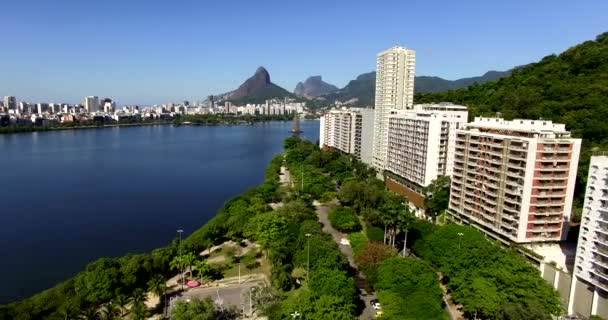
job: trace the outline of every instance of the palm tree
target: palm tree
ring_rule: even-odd
[[[194,253],[190,252],[187,254],[182,256],[183,260],[184,266],[188,268],[188,272],[192,275],[192,267],[195,262],[197,259]]]
[[[126,306],[130,301],[128,300],[130,300],[127,296],[120,294],[116,296],[116,297],[113,301],[113,303],[117,306],[121,317],[124,315],[124,310]]]
[[[184,260],[183,256],[175,256],[170,263],[170,269],[172,270],[176,269],[179,270],[180,275],[181,276],[177,279],[181,286],[182,291],[183,289],[183,280],[182,282],[183,274]]]
[[[118,306],[114,302],[110,302],[110,303],[105,304],[102,310],[102,315],[104,320],[113,320],[118,318],[120,311]]]
[[[409,226],[412,221],[413,217],[413,214],[410,208],[406,203],[405,206],[404,210],[400,210],[397,216],[397,225],[400,230],[400,231],[404,233],[403,254],[403,256],[405,256],[407,237]]]
[[[200,260],[195,262],[195,268],[198,272],[198,277],[200,282],[203,283],[203,278],[207,277],[210,270],[211,269],[207,261],[203,260]]]
[[[381,209],[382,220],[384,221],[385,227],[385,244],[394,246],[396,230],[395,229],[398,219],[399,214],[402,209],[397,202],[389,200],[385,202]],[[386,233],[388,227],[388,243],[386,243],[387,237]]]
[[[131,299],[133,303],[134,306],[135,304],[145,302],[146,298],[144,290],[140,288],[136,288],[133,292],[131,296]]]
[[[132,303],[130,310],[130,319],[138,320],[146,318],[148,312],[147,308],[145,304],[146,298],[146,293],[142,288],[137,288],[132,292],[130,299]]]
[[[165,293],[166,287],[166,283],[165,278],[161,275],[160,274],[152,277],[148,283],[148,290],[152,292],[155,295],[159,297],[159,300],[162,300],[162,298]]]
[[[79,317],[79,319],[86,320],[97,320],[98,316],[98,312],[96,308],[94,307],[88,307],[82,311]]]

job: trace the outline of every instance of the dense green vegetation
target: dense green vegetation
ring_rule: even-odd
[[[202,299],[194,298],[187,302],[181,300],[172,308],[171,319],[178,320],[204,320],[227,319],[235,319],[237,314],[238,314],[234,308],[217,310],[211,298]]]
[[[362,227],[358,218],[352,209],[348,208],[337,208],[329,212],[328,217],[331,223],[332,227],[342,232],[346,232],[347,233],[360,231]]]
[[[482,233],[470,227],[457,225],[438,226],[421,221],[411,226],[412,231],[410,235],[412,239],[414,252],[420,257],[430,263],[444,275],[444,280],[455,303],[463,305],[462,310],[467,316],[488,319],[551,319],[551,315],[561,315],[561,306],[556,292],[539,276],[539,271],[522,256],[512,249],[505,249],[501,245],[487,240]]]
[[[443,293],[439,285],[438,277],[436,273],[428,263],[418,260],[410,258],[393,258],[384,261],[380,266],[378,273],[378,280],[376,286],[378,296],[382,304],[384,311],[383,318],[391,320],[404,319],[448,320],[442,308],[442,301]]]
[[[416,94],[415,99],[416,103],[448,101],[468,106],[470,117],[479,116],[494,116],[498,112],[508,119],[520,118],[529,119],[547,119],[566,124],[567,128],[572,131],[574,136],[584,139],[580,159],[577,183],[577,200],[582,201],[591,151],[596,148],[605,149],[608,145],[608,124],[605,120],[608,114],[608,32],[597,36],[596,41],[588,41],[573,47],[558,55],[550,55],[537,62],[513,71],[511,75],[494,82],[471,86],[463,89],[431,94]]]
[[[272,121],[285,121],[292,120],[294,116],[292,114],[280,115],[252,115],[244,114],[246,115],[226,114],[219,113],[215,114],[196,114],[180,116],[173,120],[173,123],[177,125],[183,124],[183,122],[190,122],[194,124],[207,125],[230,124],[252,124],[257,122]]]

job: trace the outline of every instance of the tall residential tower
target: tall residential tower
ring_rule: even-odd
[[[344,108],[331,110],[322,116],[320,120],[320,147],[331,147],[352,155],[359,160],[367,164],[371,164],[372,152],[372,142],[374,118],[374,109],[352,108]]]
[[[599,152],[591,157],[579,236],[573,279],[568,307],[568,312],[586,315],[597,315],[608,318],[608,152]],[[575,295],[582,298],[576,300],[589,301],[586,303],[575,303]]]
[[[375,114],[373,144],[373,166],[379,173],[383,172],[386,166],[387,158],[388,134],[388,117],[391,110],[404,110],[413,108],[415,65],[415,51],[407,48],[396,46],[377,54],[376,88],[375,99]]]
[[[555,124],[548,120],[525,120],[517,119],[509,121],[499,118],[485,118],[477,117],[472,123],[468,123],[464,129],[456,130],[454,159],[449,207],[449,214],[459,221],[470,224],[495,238],[507,243],[522,243],[556,241],[566,240],[568,230],[581,143],[581,139],[573,139],[563,124]]]

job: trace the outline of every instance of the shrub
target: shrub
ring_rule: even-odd
[[[356,232],[361,230],[362,228],[359,220],[352,209],[348,208],[337,208],[330,212],[328,217],[333,227],[338,230],[342,232]]]
[[[364,244],[363,248],[355,254],[355,259],[360,269],[365,275],[371,285],[374,286],[377,280],[378,269],[381,263],[387,259],[397,256],[397,250],[394,248],[379,241],[370,241]]]
[[[375,227],[371,226],[367,228],[366,232],[367,238],[371,241],[384,241],[384,230],[378,227]]]
[[[362,233],[360,232],[356,232],[358,233],[352,233],[348,235],[348,239],[352,248],[354,253],[356,254],[361,251],[364,247],[367,241],[367,240],[366,236]]]

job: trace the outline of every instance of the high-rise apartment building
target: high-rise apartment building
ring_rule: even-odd
[[[4,107],[8,110],[17,110],[17,106],[16,97],[12,96],[5,96],[3,100],[4,100]]]
[[[404,110],[413,108],[415,66],[415,51],[401,47],[394,47],[378,54],[377,59],[375,109],[375,118],[373,140],[373,165],[378,172],[382,172],[386,167],[388,139],[388,116],[392,110]]]
[[[86,111],[90,113],[99,111],[99,98],[96,96],[86,96],[84,100],[84,107]]]
[[[413,110],[398,111],[388,115],[388,139],[386,171],[394,174],[414,185],[421,188],[428,186],[438,176],[451,175],[454,154],[455,136],[455,131],[465,125],[468,119],[467,107],[445,103],[439,104],[426,104],[416,105]]]
[[[556,124],[546,120],[513,120],[509,121],[499,118],[480,118],[466,125],[464,129],[456,130],[454,159],[449,207],[449,214],[459,221],[470,224],[484,232],[504,242],[515,243],[558,241],[566,239],[571,211],[581,140],[572,138],[563,124]]]
[[[597,315],[608,318],[608,153],[599,153],[591,157],[588,176],[576,255],[573,284],[571,289],[568,309],[569,313],[575,313]],[[573,296],[581,297],[574,302]],[[592,310],[587,310],[590,305]]]
[[[335,109],[330,111],[321,117],[320,124],[320,139],[319,141],[320,147],[331,147],[346,153],[354,155],[358,159],[367,164],[371,164],[372,156],[372,143],[374,120],[374,110],[361,108],[344,108],[342,109]]]

